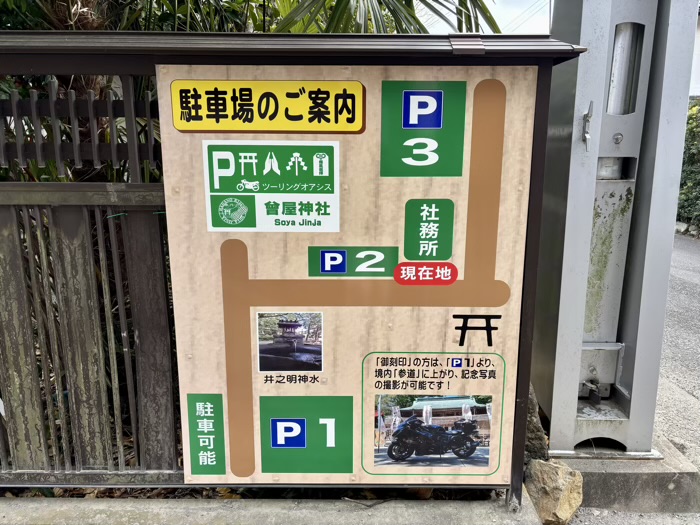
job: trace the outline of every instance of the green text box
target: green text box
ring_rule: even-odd
[[[262,457],[262,473],[353,473],[353,396],[260,396],[261,457]],[[305,419],[306,429],[305,448],[272,448],[272,419]],[[329,432],[333,433],[332,446],[329,446]]]
[[[446,199],[412,199],[406,202],[405,211],[404,257],[409,261],[427,260],[435,260],[440,261],[449,259],[452,255],[454,214],[454,204],[452,200]]]
[[[187,394],[191,473],[195,475],[222,475],[226,473],[225,440],[222,394]]]
[[[381,277],[393,277],[393,272],[399,261],[399,247],[343,246],[333,246],[323,247],[309,246],[308,251],[309,277],[360,277],[364,278]],[[323,261],[321,252],[334,251],[345,252],[346,271],[342,273],[322,272]]]
[[[382,81],[382,120],[380,176],[385,177],[457,177],[462,176],[464,150],[464,139],[466,116],[466,101],[467,83],[462,81]],[[426,129],[416,128],[404,129],[404,92],[442,92],[441,120],[439,128]]]

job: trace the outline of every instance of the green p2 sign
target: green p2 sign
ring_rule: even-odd
[[[466,82],[458,81],[432,82],[414,81],[383,81],[382,89],[381,177],[462,177],[466,112]]]
[[[308,253],[309,277],[332,277],[389,278],[393,277],[394,268],[399,264],[399,247],[319,247],[309,246]]]

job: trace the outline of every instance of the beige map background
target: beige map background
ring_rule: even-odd
[[[277,483],[382,484],[509,484],[509,480],[523,263],[537,70],[533,67],[466,67],[294,66],[159,66],[158,78],[167,214],[173,288],[181,399],[188,393],[223,393],[225,415],[240,400],[227,396],[227,365],[222,284],[221,244],[228,239],[240,239],[247,244],[250,279],[308,279],[307,246],[399,246],[402,254],[405,201],[414,198],[451,198],[455,203],[453,262],[463,278],[472,131],[474,89],[481,80],[498,79],[506,88],[505,127],[495,277],[510,286],[510,299],[502,307],[334,307],[316,306],[282,307],[272,304],[250,308],[250,373],[252,377],[255,453],[255,472],[249,477],[223,476],[190,476],[189,471],[189,438],[184,401],[182,414],[186,483],[273,484]],[[493,352],[502,355],[507,365],[502,420],[496,403],[501,397],[500,386],[485,380],[470,382],[469,390],[449,392],[453,394],[490,394],[494,396],[490,469],[462,468],[423,469],[417,477],[415,470],[390,469],[393,475],[374,475],[369,451],[362,451],[360,430],[365,417],[365,443],[371,446],[374,390],[365,391],[366,414],[362,414],[362,358],[374,351],[413,352]],[[341,229],[340,233],[211,233],[207,229],[201,140],[338,140],[340,144]],[[172,127],[170,84],[175,79],[298,80],[358,80],[366,87],[366,131],[359,135],[298,134],[180,133]],[[467,103],[463,178],[380,178],[381,80],[467,80]],[[354,397],[354,472],[350,474],[261,474],[258,395],[350,395]],[[321,311],[324,315],[324,367],[319,385],[263,385],[263,374],[257,372],[257,359],[255,313],[259,311]],[[470,332],[467,346],[460,349],[453,314],[501,314],[493,346],[488,348],[482,332]],[[227,425],[227,460],[231,457]],[[502,443],[495,429],[501,427]]]

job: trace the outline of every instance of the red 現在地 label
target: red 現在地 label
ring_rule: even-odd
[[[458,276],[458,270],[456,266],[449,262],[403,262],[396,266],[394,270],[394,280],[401,285],[414,286],[442,286],[449,285],[455,282]]]

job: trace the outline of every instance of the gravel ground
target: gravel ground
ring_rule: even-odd
[[[700,241],[686,236],[676,235],[673,253],[668,295],[657,409],[655,421],[655,432],[663,434],[700,470],[700,314]],[[627,513],[582,507],[570,525],[670,525],[700,524],[700,514],[649,514]]]
[[[700,241],[686,236],[676,235],[673,254],[667,308],[656,420],[656,431],[664,434],[694,465],[700,469],[700,395],[700,303]]]
[[[576,515],[569,525],[691,525],[700,524],[700,514],[649,514],[629,513],[613,511],[603,509],[583,508]]]

